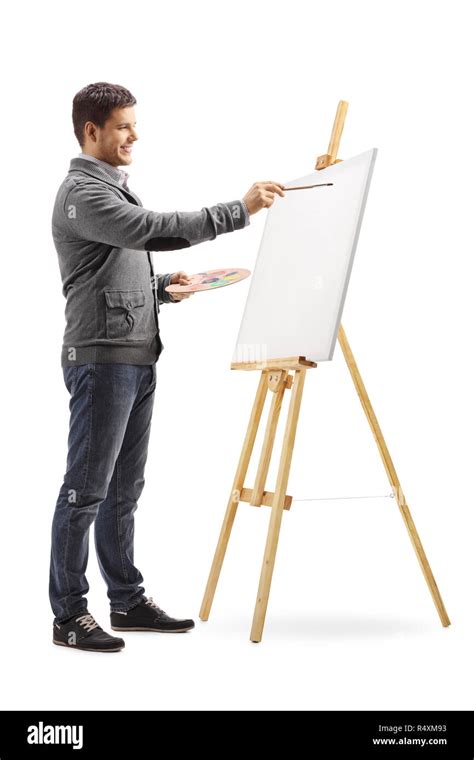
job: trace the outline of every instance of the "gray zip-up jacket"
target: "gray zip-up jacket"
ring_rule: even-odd
[[[52,219],[52,233],[58,256],[64,295],[67,299],[65,312],[66,322],[61,358],[62,367],[91,363],[153,364],[157,360],[164,346],[160,338],[158,316],[160,303],[173,301],[164,289],[169,283],[171,274],[154,274],[151,251],[168,251],[191,246],[212,239],[221,234],[243,228],[249,224],[249,215],[242,200],[222,203],[193,212],[155,212],[144,208],[136,194],[125,188],[100,166],[83,158],[74,158],[56,196]]]

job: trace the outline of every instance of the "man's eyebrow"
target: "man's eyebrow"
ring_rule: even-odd
[[[117,128],[119,126],[131,126],[131,123],[129,122],[120,122],[116,124]],[[137,122],[136,122],[132,125],[135,126],[136,126]]]

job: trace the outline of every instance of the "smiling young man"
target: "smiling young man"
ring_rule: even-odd
[[[128,187],[128,174],[118,167],[130,165],[137,136],[133,94],[123,87],[101,82],[84,87],[73,99],[73,127],[82,152],[71,161],[69,170],[57,193],[51,225],[66,299],[66,323],[61,358],[64,381],[70,396],[70,420],[66,471],[53,516],[49,593],[54,616],[53,643],[71,648],[105,652],[120,651],[125,641],[104,631],[87,609],[88,583],[86,577],[90,526],[94,523],[95,550],[110,602],[112,630],[120,631],[186,632],[195,626],[192,620],[169,617],[145,592],[141,573],[134,564],[134,515],[143,486],[156,382],[156,363],[163,348],[159,328],[160,304],[180,301],[189,295],[171,296],[165,289],[169,283],[188,283],[186,273],[154,274],[152,252],[182,249],[248,226],[249,215],[272,205],[276,193],[283,195],[283,185],[273,182],[256,182],[243,198],[192,212],[156,212],[145,209],[137,195]]]

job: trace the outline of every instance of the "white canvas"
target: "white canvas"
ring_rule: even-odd
[[[232,361],[241,362],[300,356],[318,362],[332,359],[377,151],[375,147],[357,156],[287,183],[286,187],[333,182],[332,186],[286,192],[283,198],[277,195],[273,204],[269,209]]]

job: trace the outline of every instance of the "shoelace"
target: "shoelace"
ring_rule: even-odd
[[[89,632],[95,629],[100,627],[91,614],[87,614],[81,616],[76,619],[76,622],[82,626]]]
[[[153,608],[159,615],[163,616],[167,615],[166,614],[154,601],[152,597],[150,597],[146,600],[146,604]]]

